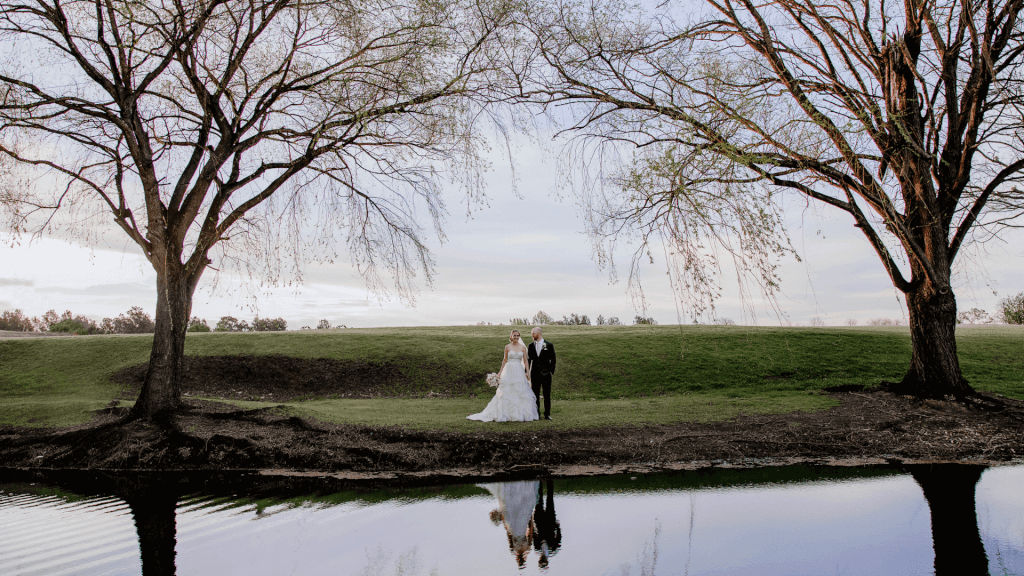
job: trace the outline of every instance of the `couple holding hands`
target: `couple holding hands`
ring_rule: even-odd
[[[467,419],[487,422],[528,421],[540,419],[540,407],[539,398],[542,390],[544,401],[544,420],[551,420],[551,382],[556,363],[555,349],[552,343],[544,340],[541,327],[534,327],[531,332],[533,341],[527,346],[521,342],[519,330],[512,329],[509,344],[505,346],[502,366],[498,374],[498,384],[496,393],[483,412],[468,416]]]

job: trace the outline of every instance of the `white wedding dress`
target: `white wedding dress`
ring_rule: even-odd
[[[499,375],[499,383],[495,395],[482,412],[468,416],[467,419],[487,422],[526,421],[539,420],[537,400],[527,379],[525,370],[522,363],[523,351],[509,351],[507,361],[502,371]]]
[[[491,492],[498,500],[498,508],[502,515],[502,519],[508,532],[514,539],[519,540],[527,539],[538,498],[539,481],[523,481],[477,484],[480,488],[484,488]]]
[[[526,558],[530,551],[533,538],[533,517],[538,497],[540,481],[519,481],[513,482],[478,484],[477,486],[487,489],[497,498],[500,515],[508,536],[510,549],[516,557],[519,567],[523,568]]]

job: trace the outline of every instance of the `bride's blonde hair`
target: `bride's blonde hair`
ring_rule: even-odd
[[[515,334],[519,334],[521,339],[521,334],[519,330],[518,329],[515,329],[511,330],[509,338],[510,344],[512,341],[512,335]]]

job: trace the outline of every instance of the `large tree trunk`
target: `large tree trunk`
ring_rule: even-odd
[[[184,345],[195,283],[188,280],[185,274],[179,271],[159,272],[157,281],[158,295],[154,337],[148,371],[139,396],[133,409],[131,417],[152,420],[165,416],[178,408],[181,402],[181,385],[184,368]]]
[[[933,285],[927,282],[915,291],[906,293],[912,344],[912,356],[909,370],[898,387],[900,392],[920,397],[940,398],[950,395],[960,398],[973,395],[974,391],[963,376],[960,369],[955,338],[956,310],[955,296],[951,290],[946,290],[944,294],[934,290]]]

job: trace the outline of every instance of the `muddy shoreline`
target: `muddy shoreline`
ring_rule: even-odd
[[[949,462],[994,465],[1024,462],[1024,402],[983,394],[971,402],[917,400],[881,390],[831,393],[840,405],[824,412],[775,415],[744,415],[728,422],[609,427],[574,430],[503,431],[500,424],[482,425],[478,432],[420,431],[401,428],[334,424],[290,416],[275,408],[240,411],[219,403],[190,400],[167,429],[140,422],[121,424],[124,409],[110,408],[86,425],[65,429],[0,428],[0,468],[23,470],[166,471],[245,471],[274,476],[329,476],[338,480],[395,485],[458,482],[481,478],[497,480],[546,476],[562,477],[628,473],[650,473],[718,467],[751,468],[798,464],[831,465],[887,465]]]

